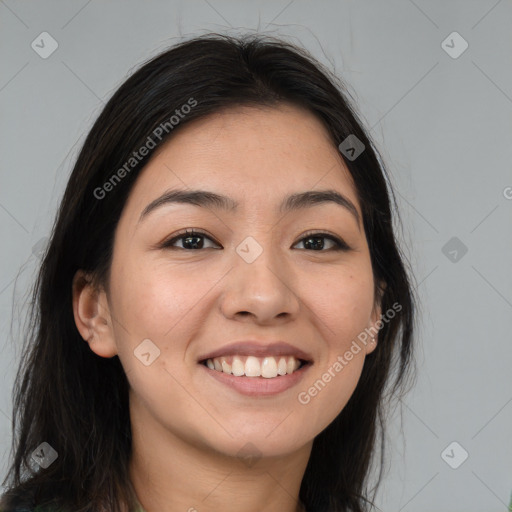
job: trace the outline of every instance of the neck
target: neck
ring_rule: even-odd
[[[304,512],[299,500],[299,490],[311,451],[312,442],[292,453],[276,457],[264,457],[250,461],[216,452],[212,449],[198,446],[181,438],[158,423],[152,415],[138,409],[136,414],[132,414],[132,453],[129,470],[131,482],[140,503],[146,512],[207,512],[221,510],[225,512],[269,512],[277,510],[281,512]]]

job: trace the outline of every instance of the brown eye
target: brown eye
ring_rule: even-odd
[[[347,251],[351,249],[344,241],[333,235],[322,232],[312,232],[303,237],[298,243],[303,243],[306,248],[301,250],[308,250],[316,252],[343,251]],[[206,239],[213,242],[212,238],[202,231],[190,229],[187,229],[182,231],[163,243],[161,247],[169,249],[197,250],[211,248],[205,246],[204,241]],[[325,250],[325,244],[324,240],[329,240],[333,245],[329,248]],[[182,247],[175,246],[176,243],[181,241]]]
[[[204,247],[204,239],[213,240],[203,232],[195,230],[190,230],[186,229],[188,230],[183,231],[172,238],[168,240],[162,244],[162,248],[193,250],[202,249],[211,247]],[[179,241],[182,241],[183,247],[174,247],[174,244]]]
[[[343,251],[347,251],[351,248],[342,240],[334,236],[327,233],[319,232],[313,232],[305,235],[298,243],[304,243],[307,247],[307,249],[312,250],[316,252],[321,252],[336,251],[340,250]],[[322,241],[326,239],[329,240],[335,245],[331,248],[326,251],[323,251],[325,245],[326,244]]]

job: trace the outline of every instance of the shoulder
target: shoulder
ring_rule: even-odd
[[[43,512],[40,507],[36,506],[33,497],[33,493],[26,491],[21,493],[19,490],[9,492],[0,497],[0,512]],[[44,511],[48,512],[52,511]]]
[[[4,507],[0,505],[0,512],[57,512],[57,510],[55,509],[42,508],[39,506],[29,506],[22,503],[18,505],[16,502],[12,502],[9,506]]]
[[[0,512],[40,512],[40,510],[36,507],[28,506],[21,504],[17,504],[13,501],[8,505],[0,505]]]
[[[25,504],[16,500],[12,500],[5,504],[0,504],[0,512],[42,512],[40,507],[34,507],[30,505]],[[44,512],[50,512],[49,510]]]
[[[39,506],[27,505],[22,502],[12,501],[6,506],[0,505],[0,512],[58,512],[57,509]]]

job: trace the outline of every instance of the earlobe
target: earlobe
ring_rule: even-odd
[[[378,343],[378,338],[380,329],[382,326],[382,311],[381,307],[382,299],[386,286],[386,282],[381,282],[379,286],[380,294],[372,312],[371,318],[371,322],[368,329],[371,334],[370,340],[366,347],[366,353],[369,354],[373,352],[376,348]]]
[[[366,353],[367,355],[371,353],[376,349],[377,345],[377,335],[374,336],[373,335],[368,343],[367,342],[366,349]]]
[[[370,333],[370,339],[366,346],[366,353],[367,355],[371,353],[376,349],[378,341],[379,330],[378,325],[375,324],[380,317],[380,309],[379,307],[378,315],[376,319],[372,315],[372,323],[369,325],[368,330]]]
[[[115,356],[117,352],[110,314],[105,292],[99,289],[94,286],[90,275],[79,269],[76,273],[73,279],[72,288],[73,312],[76,326],[83,339],[88,343],[91,350],[98,355],[102,357],[109,358]]]

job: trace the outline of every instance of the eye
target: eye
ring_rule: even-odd
[[[314,252],[329,252],[327,251],[321,251],[324,247],[324,242],[318,242],[324,239],[329,240],[335,246],[330,249],[332,251],[347,251],[351,249],[344,241],[337,237],[328,233],[320,232],[308,232],[298,243],[308,244],[309,248],[313,248]]]
[[[192,250],[196,250],[206,248],[202,240],[206,239],[213,241],[205,232],[193,229],[186,229],[177,234],[162,244],[160,248]],[[320,232],[309,232],[298,242],[307,245],[307,249],[317,252],[329,252],[324,250],[325,242],[319,242],[319,240],[326,239],[330,241],[333,246],[328,250],[335,251],[347,251],[351,249],[344,241],[337,237],[328,233]],[[177,241],[182,241],[182,247],[174,246]]]
[[[167,248],[190,249],[195,250],[204,248],[204,243],[200,241],[203,239],[213,240],[202,231],[190,229],[186,229],[167,241],[162,244],[162,248]],[[179,247],[174,247],[175,242],[182,241],[185,246]]]

